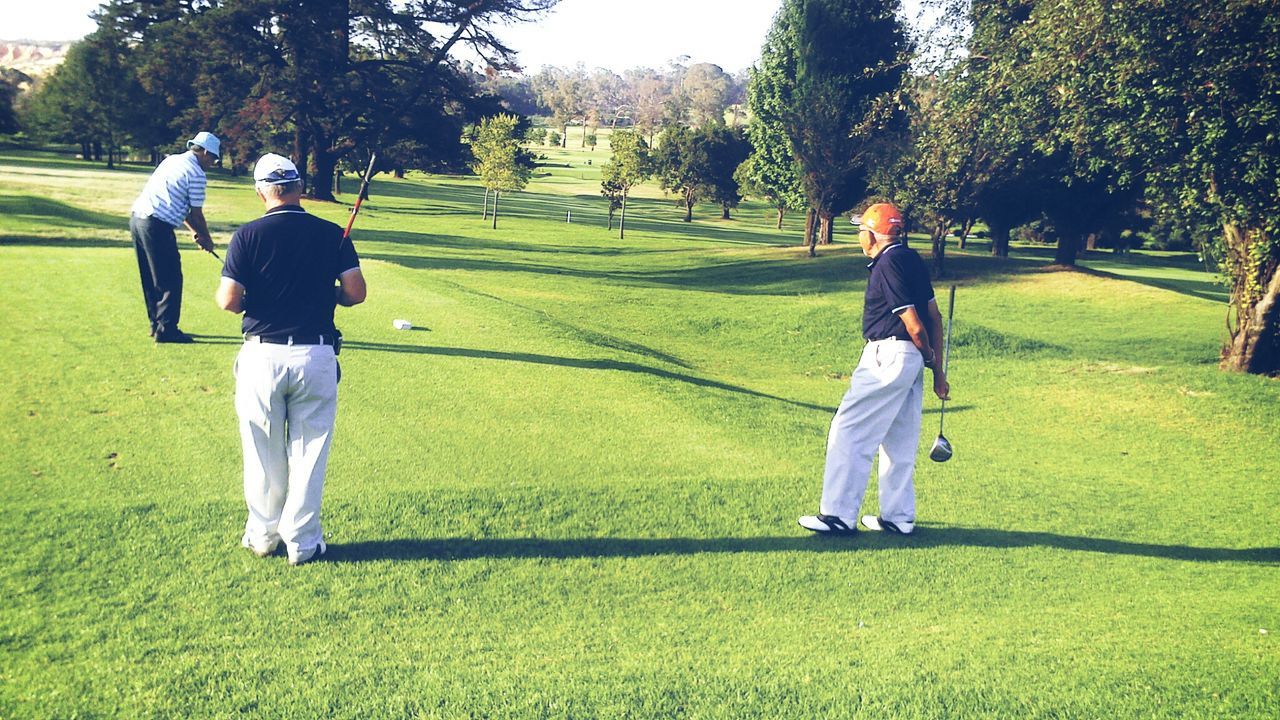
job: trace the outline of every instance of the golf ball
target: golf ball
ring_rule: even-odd
[[[407,330],[412,328],[412,324],[408,320],[400,319],[395,319],[392,324],[395,329],[400,330]]]

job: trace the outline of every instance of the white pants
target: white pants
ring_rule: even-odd
[[[866,344],[849,386],[832,422],[829,433],[820,513],[856,520],[867,486],[874,456],[879,449],[879,489],[880,517],[892,522],[915,521],[914,467],[921,428],[923,395],[923,358],[911,341],[885,340]]]
[[[322,538],[320,514],[325,472],[337,407],[337,362],[332,347],[325,345],[281,345],[245,342],[235,363],[237,409],[244,455],[244,490],[248,511],[244,538],[259,549],[281,538],[292,556],[317,546]]]

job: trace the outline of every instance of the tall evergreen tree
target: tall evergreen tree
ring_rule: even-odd
[[[776,53],[783,57],[769,60],[794,72],[781,78],[778,91],[782,120],[801,171],[801,182],[821,224],[821,242],[831,242],[833,218],[852,208],[867,195],[869,171],[887,156],[888,132],[899,119],[899,84],[906,70],[908,40],[890,2],[883,0],[784,0],[761,54]]]
[[[751,155],[738,171],[739,180],[748,193],[767,199],[777,209],[777,228],[781,230],[785,211],[804,209],[806,201],[797,163],[786,132],[784,117],[785,110],[784,93],[794,75],[794,54],[771,44],[779,41],[778,35],[770,33],[758,64],[751,69],[747,93],[747,102],[750,113],[747,133],[752,149]]]

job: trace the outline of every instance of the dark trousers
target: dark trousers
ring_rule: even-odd
[[[153,334],[160,334],[177,330],[180,317],[183,283],[180,257],[174,227],[154,217],[141,218],[131,215],[130,229],[135,248],[140,274],[143,295]]]

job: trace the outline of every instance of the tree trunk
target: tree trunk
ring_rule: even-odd
[[[777,206],[776,229],[780,231],[783,229],[783,221],[785,210],[785,206]]]
[[[730,207],[728,203],[722,203],[722,220],[731,220],[730,211]]]
[[[496,229],[498,216],[498,207],[500,192],[495,189],[493,196],[492,229]]]
[[[607,228],[610,232],[612,229],[612,222],[614,217],[615,209],[612,200],[609,200],[609,207]]]
[[[961,234],[958,247],[961,251],[967,248],[967,240],[975,222],[974,218],[967,218],[962,222],[961,229]]]
[[[1228,370],[1271,375],[1280,374],[1280,249],[1272,247],[1272,240],[1265,230],[1244,228],[1232,223],[1224,224],[1224,241],[1228,274],[1233,280],[1231,303],[1235,318],[1234,326],[1229,325],[1231,337],[1223,352],[1221,367]],[[1270,248],[1259,254],[1259,248]]]
[[[107,169],[110,170],[115,169],[115,149],[114,144],[109,142],[107,146]]]
[[[692,219],[692,209],[694,202],[694,190],[691,188],[687,188],[684,193],[684,201],[686,212],[683,221],[689,223]]]
[[[338,157],[336,152],[328,149],[322,149],[318,146],[314,149],[315,175],[311,184],[311,197],[316,200],[329,201],[336,201],[332,192],[333,176],[336,169]]]
[[[628,196],[628,192],[624,190],[622,202],[619,229],[619,239],[625,239],[625,229],[626,209]]]
[[[393,176],[397,179],[404,179],[406,171],[404,167],[396,167],[393,171]]]
[[[561,139],[561,148],[567,148],[567,127],[568,127],[567,123],[562,126]]]
[[[992,239],[991,255],[998,257],[1008,257],[1009,252],[1010,234],[1010,228],[1005,225],[988,221],[989,229]]]
[[[1096,250],[1099,238],[1099,233],[1088,233],[1085,238],[1085,251],[1092,251]]]
[[[1057,248],[1055,254],[1054,264],[1058,265],[1071,267],[1075,266],[1080,242],[1080,238],[1073,235],[1061,234],[1059,236]]]
[[[92,150],[89,142],[83,140],[79,142],[81,149],[81,157],[85,162],[92,161]],[[158,160],[152,164],[154,165],[158,165]]]
[[[809,256],[812,257],[816,256],[816,212],[811,206],[807,211],[805,224],[803,245],[809,247]]]
[[[949,223],[940,220],[934,227],[931,233],[932,247],[932,269],[934,278],[943,278],[945,270],[945,256],[947,231]]]
[[[97,141],[92,141],[92,148],[93,160],[96,162],[100,162],[102,159],[102,148],[101,143]]]
[[[485,189],[484,202],[484,210],[482,219],[487,221],[489,214],[489,207],[490,189],[486,187]]]
[[[306,136],[302,128],[295,128],[294,135],[293,161],[295,162],[304,186],[309,186],[308,180],[309,162],[308,164],[309,150],[309,144]]]
[[[832,244],[834,232],[834,215],[825,215],[821,217],[821,244],[826,245]]]

